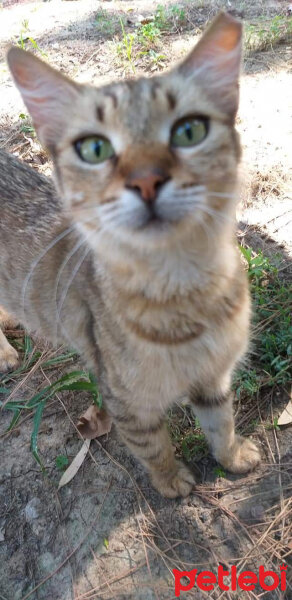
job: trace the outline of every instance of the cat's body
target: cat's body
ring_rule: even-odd
[[[186,495],[192,487],[193,477],[187,469],[175,460],[164,422],[165,410],[180,396],[189,395],[216,457],[225,467],[242,473],[258,463],[258,451],[252,443],[235,435],[230,390],[232,370],[248,346],[249,298],[246,280],[234,242],[234,199],[239,148],[232,120],[224,115],[224,109],[200,93],[190,112],[200,115],[207,111],[214,121],[202,150],[189,157],[184,148],[180,157],[163,142],[168,124],[185,116],[187,99],[176,95],[175,78],[161,79],[117,84],[100,91],[90,89],[78,96],[75,122],[70,123],[70,138],[82,140],[95,132],[96,126],[79,124],[90,113],[93,101],[103,139],[109,136],[120,156],[115,162],[81,168],[66,142],[54,140],[48,124],[42,125],[37,105],[30,107],[41,136],[53,154],[61,200],[49,181],[32,172],[13,158],[1,153],[0,304],[31,329],[38,330],[55,344],[61,341],[75,347],[98,377],[105,403],[127,444],[150,470],[154,485],[166,496]],[[141,117],[134,126],[129,120],[129,106],[132,112],[141,107]],[[202,137],[203,119],[199,118],[191,124]],[[98,180],[98,206],[93,203],[93,188]],[[235,27],[235,20],[223,16],[228,26]],[[80,94],[71,83],[70,95]],[[160,131],[157,135],[164,113],[168,115]],[[232,94],[228,92],[224,103],[232,102]],[[54,129],[61,137],[60,120]],[[193,217],[194,197],[198,213]],[[18,81],[17,65],[14,75]],[[178,135],[185,135],[180,127]]]

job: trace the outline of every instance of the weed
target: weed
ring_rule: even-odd
[[[55,460],[56,466],[58,469],[62,471],[65,470],[69,463],[67,456],[63,455],[58,455]]]
[[[97,385],[96,380],[92,375],[82,371],[74,371],[65,375],[53,383],[45,387],[28,400],[23,399],[19,400],[13,400],[9,402],[0,402],[0,407],[5,405],[5,409],[12,411],[13,416],[9,426],[8,431],[15,427],[18,422],[23,411],[34,411],[33,424],[33,429],[31,437],[31,450],[33,455],[43,471],[45,470],[40,457],[38,449],[38,433],[44,409],[48,400],[57,393],[70,390],[77,391],[86,391],[91,392],[94,402],[101,407],[101,397]],[[5,384],[7,380],[3,377],[1,383],[4,384],[1,393],[6,395],[7,391]],[[43,369],[46,365],[43,362]]]
[[[23,49],[27,49],[27,48],[26,44],[29,42],[33,48],[39,52],[43,57],[47,57],[47,54],[41,50],[41,49],[34,38],[29,35],[29,23],[27,19],[22,20],[21,28],[19,38],[18,37],[17,44],[18,46]]]
[[[291,379],[292,348],[291,297],[291,285],[283,283],[279,277],[278,268],[261,252],[254,254],[251,249],[245,249],[241,245],[240,249],[247,262],[251,293],[254,307],[254,340],[256,359],[251,370],[242,369],[238,371],[235,383],[236,395],[252,396],[265,386],[284,385],[288,384]]]
[[[107,551],[109,547],[109,542],[107,538],[104,538],[103,543],[103,545],[106,549]]]
[[[245,429],[245,433],[249,435],[255,432],[255,431],[259,424],[258,420],[254,418],[255,419],[251,419],[251,420],[247,425]]]
[[[205,437],[203,433],[189,433],[183,438],[181,445],[181,449],[183,457],[188,461],[195,457],[197,458],[201,457],[206,453],[207,449],[207,443]]]
[[[272,423],[265,424],[265,429],[268,430],[280,430],[280,428],[278,424],[278,419],[279,418],[275,417]]]
[[[287,17],[283,15],[276,15],[273,19],[267,22],[261,21],[257,25],[251,24],[247,24],[245,28],[245,48],[252,51],[259,50],[263,50],[274,47],[276,44],[280,43],[290,37],[292,33],[292,17]]]
[[[24,133],[30,136],[31,137],[35,137],[36,135],[36,133],[34,128],[31,124],[31,122],[29,116],[23,113],[20,113],[19,116],[22,122],[20,130]]]
[[[226,473],[222,467],[218,466],[217,466],[213,468],[213,472],[216,477],[226,478]]]
[[[147,46],[151,45],[156,43],[161,34],[161,32],[159,28],[152,22],[148,23],[140,26],[138,33],[138,38],[142,45]]]
[[[95,24],[98,30],[104,35],[110,37],[114,35],[117,31],[119,26],[119,20],[116,16],[111,14],[107,11],[102,8],[96,13],[95,20]],[[122,20],[122,17],[119,18]]]
[[[184,8],[182,6],[178,5],[174,5],[169,8],[169,12],[170,14],[176,21],[181,23],[185,21],[186,19],[186,12]]]
[[[157,52],[153,49],[150,49],[147,53],[147,55],[154,66],[155,65],[162,67],[165,65],[163,64],[167,57],[164,55]]]
[[[136,38],[135,34],[126,34],[124,24],[122,19],[120,19],[120,23],[122,31],[122,42],[117,44],[117,52],[121,55],[128,61],[130,66],[133,73],[135,73],[135,67],[133,59],[133,44]]]
[[[154,17],[154,24],[158,29],[163,30],[176,30],[177,26],[181,26],[186,20],[186,10],[180,5],[176,4],[169,7],[166,7],[162,5],[158,5]]]

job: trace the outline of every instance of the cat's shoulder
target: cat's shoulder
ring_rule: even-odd
[[[0,182],[0,205],[2,211],[6,209],[12,212],[37,218],[42,218],[49,213],[53,214],[60,212],[61,208],[61,204],[52,179],[41,174],[13,155],[6,152],[0,149],[0,171],[1,175]]]

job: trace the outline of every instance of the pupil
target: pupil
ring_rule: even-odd
[[[94,151],[97,157],[99,157],[101,153],[101,143],[100,141],[96,141],[94,144]]]
[[[188,122],[185,126],[185,132],[188,139],[189,140],[191,141],[193,137],[192,131],[191,127],[189,123]]]

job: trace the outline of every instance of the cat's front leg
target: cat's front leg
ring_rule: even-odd
[[[154,487],[164,496],[170,498],[174,498],[180,496],[185,497],[189,495],[195,483],[195,478],[188,468],[180,461],[176,460],[173,447],[169,436],[165,422],[165,418],[160,413],[154,416],[152,412],[150,422],[144,421],[130,415],[116,416],[115,422],[123,439],[133,453],[146,467],[150,473],[151,479]]]
[[[12,320],[2,308],[0,308],[0,372],[5,372],[14,369],[17,365],[19,361],[18,355],[17,351],[13,348],[6,338],[2,330],[6,326],[15,326],[15,324]]]
[[[204,393],[197,393],[191,390],[190,398],[194,411],[207,438],[215,458],[226,469],[234,473],[245,473],[255,468],[260,463],[260,454],[256,445],[249,439],[235,433],[233,410],[233,395],[230,390],[222,392],[222,389],[212,390],[210,388]]]

